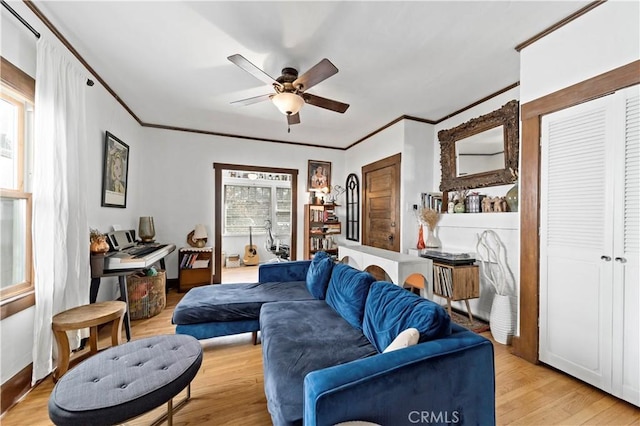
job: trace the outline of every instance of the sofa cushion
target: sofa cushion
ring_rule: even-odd
[[[427,299],[422,298],[413,293],[391,283],[380,281],[372,285],[366,301],[363,324],[363,332],[380,353],[404,330],[412,327],[417,329],[420,333],[420,342],[441,338],[451,334],[451,323],[449,315],[441,306]]]
[[[414,328],[408,328],[400,333],[384,350],[383,353],[386,353],[405,348],[417,344],[420,336],[420,334],[418,330]]]
[[[309,292],[314,298],[321,300],[325,299],[327,289],[331,275],[332,270],[334,266],[334,261],[326,252],[320,251],[315,254],[309,267],[306,278],[306,285]]]
[[[357,329],[362,330],[362,322],[364,314],[364,310],[369,288],[375,279],[372,275],[366,272],[360,271],[346,264],[338,264],[334,266],[326,296],[326,303],[330,306],[348,322]]]
[[[261,335],[264,371],[264,384],[268,407],[274,425],[285,425],[302,424],[304,393],[303,384],[305,376],[310,372],[371,356],[377,354],[376,350],[362,333],[353,327],[323,301],[319,300],[290,302],[273,302],[263,305],[260,315]]]
[[[193,288],[187,292],[174,309],[172,321],[175,324],[195,324],[213,322],[241,321],[258,319],[261,306],[267,302],[285,300],[308,300],[313,299],[307,289],[304,281],[296,282],[282,282],[239,284],[208,285]]]

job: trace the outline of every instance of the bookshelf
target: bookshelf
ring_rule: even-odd
[[[192,288],[197,286],[211,284],[212,279],[213,247],[196,248],[192,247],[184,247],[179,250],[179,292],[185,292]]]
[[[446,299],[449,313],[451,316],[451,301],[455,301],[464,300],[470,320],[473,321],[472,315],[468,300],[479,297],[479,266],[474,264],[466,265],[452,265],[433,261],[433,293]]]
[[[338,246],[336,237],[340,235],[342,230],[340,222],[335,214],[336,204],[305,204],[305,223],[304,231],[305,235],[304,244],[304,259],[311,259],[317,251],[324,251],[337,258]]]

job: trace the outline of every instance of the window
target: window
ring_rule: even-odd
[[[257,229],[251,230],[256,234],[261,234],[265,232],[264,226],[265,220],[271,219],[272,199],[272,187],[262,186],[225,185],[225,190],[224,207],[225,213],[224,228],[223,233],[229,235],[248,234],[250,226]]]
[[[275,225],[274,230],[276,235],[290,235],[291,231],[291,206],[292,194],[290,188],[276,187]]]
[[[245,235],[249,233],[249,227],[252,227],[252,233],[258,235],[266,233],[265,225],[267,220],[273,224],[272,232],[278,236],[289,236],[291,232],[291,224],[292,192],[290,187],[279,186],[283,183],[275,183],[276,179],[268,179],[269,175],[265,179],[259,178],[247,179],[235,174],[224,182],[224,222],[223,235]]]
[[[32,201],[28,176],[28,163],[33,123],[33,104],[35,81],[27,75],[2,58],[2,80],[0,88],[0,270],[0,303],[2,307],[2,318],[33,305],[33,276],[31,242],[31,215]]]

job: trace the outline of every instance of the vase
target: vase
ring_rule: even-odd
[[[427,238],[425,242],[426,248],[435,248],[440,247],[440,242],[436,236],[435,237],[434,231],[428,227],[428,229]]]
[[[494,297],[491,308],[490,317],[490,327],[491,333],[495,341],[502,344],[509,345],[514,334],[514,300],[513,296],[496,294]]]
[[[426,245],[425,244],[423,232],[423,227],[420,223],[419,228],[418,239],[416,248],[420,250],[425,249]]]
[[[518,210],[519,201],[518,198],[519,194],[518,181],[516,181],[513,187],[509,189],[507,193],[506,194],[506,200],[509,207],[509,211],[513,212],[517,212]]]
[[[149,216],[144,217],[140,217],[139,222],[139,235],[143,243],[144,242],[154,242],[153,238],[155,237],[155,231],[153,217]]]

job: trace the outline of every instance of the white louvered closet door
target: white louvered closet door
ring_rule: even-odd
[[[607,141],[612,139],[610,101],[607,97],[545,116],[542,121],[542,141],[540,259],[540,360],[605,390],[610,391],[611,373],[612,263],[600,259],[607,253],[611,253],[613,245],[612,229],[607,229],[607,223],[613,223],[609,208],[613,202],[613,181],[607,172],[613,170],[613,152]]]
[[[640,253],[640,87],[636,86],[616,94],[621,99],[617,105],[621,110],[617,117],[622,117],[624,122],[615,127],[622,129],[620,137],[623,141],[623,149],[619,150],[618,164],[624,164],[624,174],[620,173],[620,181],[616,182],[616,207],[620,207],[615,212],[613,265],[614,273],[613,370],[613,393],[628,401],[640,406]]]
[[[540,360],[604,390],[638,405],[638,385],[640,374],[638,367],[638,336],[640,332],[638,266],[640,179],[638,163],[638,86],[602,98],[545,116],[542,121],[541,155],[540,304]]]

